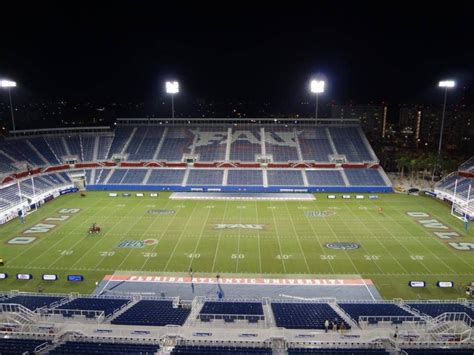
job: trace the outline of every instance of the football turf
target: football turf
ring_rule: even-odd
[[[25,225],[16,220],[0,227],[0,258],[6,260],[0,271],[9,274],[8,278],[0,281],[0,290],[36,291],[40,284],[45,292],[72,292],[89,293],[104,275],[119,271],[185,273],[192,267],[195,277],[204,272],[226,276],[248,274],[281,277],[290,275],[345,278],[355,274],[372,280],[384,298],[433,299],[465,297],[464,286],[474,280],[474,250],[457,250],[447,243],[474,243],[474,230],[465,231],[461,221],[451,216],[448,205],[428,197],[393,194],[379,194],[380,199],[344,200],[339,194],[336,200],[327,200],[327,194],[316,194],[316,200],[309,202],[255,201],[178,201],[169,199],[169,193],[159,193],[159,197],[150,197],[147,191],[144,197],[121,197],[108,197],[109,192],[87,192],[86,198],[76,194],[66,195],[50,202],[26,217]],[[343,243],[358,244],[358,249],[329,249],[326,243]],[[420,221],[435,219],[449,229],[431,228],[423,225]],[[66,282],[65,277],[70,274],[82,274],[85,278],[83,283]],[[450,240],[443,240],[433,232],[455,232],[461,235]],[[436,281],[454,281],[454,289],[441,289],[436,286]],[[428,285],[424,288],[409,288],[409,280],[424,280]],[[40,229],[42,233],[24,233],[37,224],[56,225]],[[88,229],[95,222],[103,229],[98,235],[88,235]],[[41,274],[58,274],[59,281],[41,281]],[[33,279],[28,281],[14,278],[17,273],[33,274]],[[422,212],[430,215],[426,218],[409,216],[406,212]],[[29,244],[10,244],[12,238],[21,236],[35,239],[21,238],[17,241]],[[69,209],[80,209],[77,213],[65,212]]]

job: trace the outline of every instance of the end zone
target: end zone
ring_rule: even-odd
[[[100,283],[94,293],[98,294],[123,292],[164,295],[168,297],[179,297],[183,299],[192,299],[197,296],[215,297],[220,290],[228,298],[248,298],[263,297],[280,298],[284,295],[291,298],[336,298],[340,300],[382,300],[371,279],[364,279],[359,276],[349,278],[345,275],[341,277],[317,278],[296,277],[292,278],[271,278],[248,276],[226,276],[220,277],[212,276],[168,275],[158,274],[122,273],[118,272],[112,275],[106,275]]]

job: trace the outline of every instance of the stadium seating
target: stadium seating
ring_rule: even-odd
[[[74,341],[68,341],[49,351],[49,354],[53,355],[68,354],[85,354],[83,355],[94,354],[119,355],[152,355],[158,352],[159,348],[160,348],[158,344],[141,344],[137,343],[111,342],[96,341],[98,342]]]
[[[345,183],[341,174],[341,171],[337,170],[307,170],[306,173],[309,186],[345,186]]]
[[[262,148],[260,132],[258,129],[248,129],[242,130],[237,128],[232,130],[233,139],[230,148],[230,160],[235,161],[249,161],[253,162],[256,161],[256,154],[262,154]]]
[[[173,301],[161,300],[141,300],[111,321],[112,324],[132,325],[155,326],[163,326],[171,324],[176,325],[183,325],[190,313],[190,308],[174,308],[172,302]]]
[[[458,170],[464,172],[470,173],[474,173],[474,156],[459,166]]]
[[[345,155],[348,162],[374,161],[368,149],[363,140],[362,135],[358,129],[353,127],[330,127],[328,129],[335,147],[338,154]]]
[[[210,170],[205,170],[191,169],[187,181],[187,185],[222,185],[224,171],[216,169]]]
[[[300,161],[298,154],[297,149],[297,140],[295,132],[293,127],[276,127],[278,128],[265,127],[265,145],[267,154],[271,154],[274,162]]]
[[[292,329],[324,329],[324,324],[325,320],[333,321],[337,319],[337,323],[344,322],[346,329],[350,328],[346,322],[340,319],[340,316],[326,303],[291,303],[293,302],[284,303],[272,302],[271,306],[277,326]]]
[[[142,184],[147,171],[146,169],[128,169],[125,176],[123,178],[121,182],[123,184]]]
[[[134,127],[120,126],[115,130],[115,135],[110,147],[107,157],[108,159],[112,158],[113,154],[121,154],[122,151],[125,146],[126,143],[134,131]]]
[[[35,354],[35,348],[45,343],[50,344],[52,341],[48,341],[39,339],[26,339],[10,338],[6,338],[2,337],[0,340],[0,354],[4,355],[15,354]]]
[[[98,152],[96,159],[99,160],[105,160],[108,155],[111,144],[114,138],[113,136],[99,136],[98,139],[99,139],[98,146]]]
[[[382,177],[377,169],[345,169],[345,173],[348,179],[349,183],[353,186],[368,186],[366,185],[375,186],[382,186],[386,185],[386,184]]]
[[[122,180],[128,171],[127,169],[114,169],[112,173],[112,174],[108,180],[108,183],[113,184],[119,184],[123,181]]]
[[[390,354],[390,353],[382,349],[353,348],[347,349],[349,348],[288,348],[288,355],[310,354],[329,355],[366,355],[364,354],[373,355],[386,355]]]
[[[4,303],[19,304],[31,310],[33,310],[44,307],[49,307],[53,304],[65,298],[64,297],[50,296],[35,296],[19,295],[3,299],[0,299],[0,303]]]
[[[394,304],[386,303],[338,303],[339,307],[340,307],[353,319],[358,322],[360,316],[375,317],[367,319],[369,323],[377,323],[378,320],[391,321],[399,322],[392,317],[409,317],[414,315],[408,312]],[[381,317],[386,317],[382,319],[378,319]]]
[[[263,319],[263,307],[261,302],[234,302],[212,301],[206,301],[204,304],[200,312],[200,319],[203,321],[208,321],[211,319],[223,319],[227,322],[231,322],[237,319],[245,319],[250,321],[248,322],[256,322],[261,319]]]
[[[243,355],[249,354],[264,355],[272,355],[272,349],[270,348],[249,347],[231,346],[203,346],[178,345],[173,348],[171,355],[177,354],[184,355],[204,354]]]
[[[449,312],[463,312],[473,319],[474,319],[474,309],[470,307],[467,307],[461,304],[455,303],[432,303],[426,302],[428,303],[408,303],[407,305],[423,314],[428,315],[432,317],[436,317],[444,313]]]
[[[195,144],[195,154],[199,154],[199,161],[207,161],[211,162],[216,161],[221,161],[225,160],[226,147],[227,139],[227,127],[204,127],[199,129],[198,137],[199,137]]]
[[[244,185],[261,186],[263,185],[263,176],[261,170],[239,169],[229,170],[228,172],[227,185],[231,185],[240,186]]]
[[[328,134],[325,129],[319,129],[306,127],[298,137],[302,155],[304,161],[329,162],[329,156],[335,154],[331,146],[328,136]]]
[[[56,156],[53,151],[50,147],[44,137],[34,137],[27,140],[45,157],[50,164],[57,164],[61,163]]]
[[[60,306],[61,313],[66,316],[72,315],[74,313],[67,311],[70,310],[97,311],[103,311],[106,317],[109,316],[119,309],[131,301],[128,299],[119,299],[97,298],[76,298]]]
[[[189,154],[191,151],[192,144],[194,140],[194,136],[191,131],[184,127],[169,127],[167,132],[162,146],[159,152],[158,156],[158,160],[178,161],[182,160],[184,154]]]
[[[427,348],[419,349],[421,348],[415,349],[410,349],[406,348],[402,350],[405,352],[409,355],[472,355],[473,353],[472,349],[466,349],[468,348],[460,349],[451,349],[444,347],[446,348],[439,349]]]
[[[94,147],[97,137],[90,135],[83,135],[85,136],[80,136],[81,152],[82,152],[81,157],[80,157],[82,161],[88,161],[86,162],[93,161],[94,159]]]
[[[145,183],[148,185],[181,185],[185,174],[186,170],[182,169],[154,169],[151,173],[147,182]]]
[[[304,186],[302,174],[301,170],[267,170],[268,182],[268,186]]]

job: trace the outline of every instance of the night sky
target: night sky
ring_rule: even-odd
[[[182,99],[273,101],[297,101],[309,98],[308,81],[312,75],[319,73],[327,77],[328,89],[324,99],[344,103],[350,100],[361,103],[386,101],[390,104],[439,102],[438,80],[453,76],[458,82],[457,99],[469,104],[473,104],[474,72],[474,25],[468,3],[444,2],[442,6],[430,1],[418,6],[413,2],[378,2],[371,5],[359,5],[341,1],[323,2],[293,2],[283,8],[270,1],[266,3],[222,2],[214,6],[184,2],[172,7],[158,0],[149,5],[144,1],[121,3],[107,2],[99,7],[94,3],[74,2],[81,6],[73,7],[64,2],[47,5],[44,1],[39,5],[23,4],[14,8],[2,3],[2,22],[0,36],[0,76],[16,80],[20,86],[15,93],[18,99],[138,100],[147,101],[163,95],[163,82],[167,79],[179,79],[182,89]]]

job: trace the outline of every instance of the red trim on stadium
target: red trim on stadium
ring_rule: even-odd
[[[219,284],[244,285],[255,285],[276,286],[287,285],[310,286],[357,286],[374,285],[371,279],[337,279],[287,278],[283,279],[267,278],[257,278],[235,277],[229,278],[223,277],[219,279]],[[218,284],[216,277],[186,277],[134,275],[105,275],[103,280],[108,281],[144,282],[159,283],[179,283],[212,284]]]

